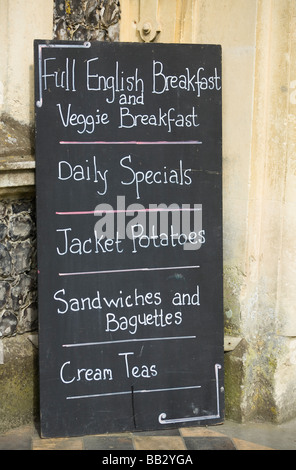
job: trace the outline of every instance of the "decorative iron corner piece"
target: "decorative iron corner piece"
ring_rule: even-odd
[[[38,65],[39,71],[38,75],[39,81],[39,100],[36,101],[36,107],[41,108],[43,104],[42,87],[42,79],[44,76],[42,70],[42,52],[43,48],[87,48],[91,47],[91,43],[89,42],[85,42],[82,44],[76,44],[75,42],[72,44],[64,44],[56,43],[58,44],[49,43],[39,44],[38,49]]]
[[[220,409],[219,386],[219,376],[218,371],[223,367],[219,364],[215,364],[215,377],[216,387],[217,409],[217,414],[213,415],[209,415],[197,416],[187,418],[167,419],[166,420],[167,416],[165,412],[160,414],[158,419],[160,424],[176,424],[192,422],[197,422],[207,420],[218,419],[221,417],[220,414]]]

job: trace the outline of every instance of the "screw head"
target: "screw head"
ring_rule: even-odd
[[[150,34],[152,27],[150,23],[148,22],[147,22],[143,24],[142,31],[144,35],[146,35]]]

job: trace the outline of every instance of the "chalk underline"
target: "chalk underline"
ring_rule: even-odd
[[[190,140],[188,141],[60,141],[59,143],[62,145],[202,145],[202,142],[194,140]]]
[[[78,399],[89,398],[102,397],[120,395],[128,395],[132,394],[149,393],[161,392],[170,391],[177,391],[184,390],[199,389],[202,387],[200,386],[187,386],[187,387],[165,388],[161,389],[143,390],[134,390],[119,392],[106,393],[100,394],[85,395],[73,396],[69,396],[65,398],[68,400]]]
[[[59,273],[59,277],[68,276],[92,275],[99,274],[112,274],[117,273],[138,272],[160,271],[169,270],[174,270],[193,269],[197,269],[201,267],[199,266],[179,266],[177,267],[168,267],[146,268],[137,268],[129,269],[107,270],[96,271],[84,272],[77,272],[63,273]]]
[[[151,338],[133,339],[119,340],[111,341],[95,342],[81,343],[65,344],[61,346],[64,348],[69,348],[82,347],[93,346],[111,344],[125,343],[136,342],[162,341],[177,340],[181,340],[196,339],[196,336],[175,336],[177,337],[173,337]]]
[[[139,212],[137,213],[148,212],[186,212],[201,211],[203,210],[199,207],[200,208],[154,208],[148,209],[150,208],[139,209],[135,208],[133,209],[107,210],[103,209],[90,211],[72,211],[64,212],[60,211],[56,212],[56,215],[85,215],[98,214],[121,213],[132,213]]]

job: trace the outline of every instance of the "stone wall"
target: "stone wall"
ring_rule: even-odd
[[[7,337],[37,330],[37,308],[36,277],[36,249],[35,242],[36,238],[35,221],[35,208],[34,199],[28,199],[0,200],[0,338]]]
[[[104,41],[119,41],[119,30],[120,8],[119,0],[65,0],[67,1],[54,0],[54,39],[65,40],[78,40],[91,41],[95,40]]]
[[[7,193],[0,200],[0,397],[0,433],[29,422],[33,422],[38,414],[38,341],[37,284],[35,206],[35,197],[29,194],[10,197]]]

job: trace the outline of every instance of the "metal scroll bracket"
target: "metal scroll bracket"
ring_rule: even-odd
[[[220,417],[220,410],[219,389],[219,376],[218,371],[222,368],[220,364],[216,364],[215,367],[215,376],[216,388],[217,410],[217,414],[213,415],[197,416],[187,418],[167,419],[166,420],[167,416],[166,413],[161,413],[159,416],[159,423],[162,424],[170,424],[183,423],[197,421],[202,421],[206,420],[219,419]]]
[[[42,79],[45,75],[42,75],[42,52],[44,48],[68,48],[66,49],[75,48],[88,48],[92,47],[90,42],[85,42],[82,44],[75,44],[75,42],[72,44],[55,44],[48,42],[49,43],[39,44],[38,49],[38,65],[39,73],[38,71],[39,85],[39,100],[36,101],[36,107],[41,108],[43,104],[42,87]]]
[[[141,39],[145,42],[152,42],[156,38],[157,34],[161,31],[161,27],[157,17],[158,15],[158,0],[140,0],[140,19],[137,26],[137,31],[138,29]]]

